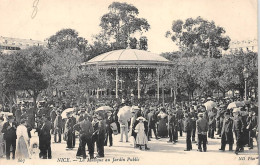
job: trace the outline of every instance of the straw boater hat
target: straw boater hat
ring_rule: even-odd
[[[134,112],[140,109],[138,106],[132,106],[131,111],[132,113],[136,113]]]
[[[199,117],[203,117],[203,113],[199,113],[198,116]]]
[[[146,119],[143,117],[141,116],[136,119],[137,121],[141,120],[145,121]]]
[[[14,117],[12,113],[9,113],[7,116],[8,119],[14,119]]]
[[[240,112],[240,108],[234,108],[233,111],[233,113],[236,113]]]

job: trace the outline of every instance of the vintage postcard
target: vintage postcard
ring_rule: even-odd
[[[259,164],[258,69],[257,0],[72,0],[0,0],[0,165],[255,165]]]

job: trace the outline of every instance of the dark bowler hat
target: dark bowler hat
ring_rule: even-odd
[[[225,112],[225,115],[230,115],[230,112]]]

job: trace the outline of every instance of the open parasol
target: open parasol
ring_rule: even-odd
[[[102,106],[98,108],[94,111],[97,112],[104,112],[113,110],[114,109],[108,106]]]
[[[131,118],[132,116],[131,109],[133,109],[129,106],[125,106],[121,108],[120,107],[118,114],[117,115],[119,120],[127,120]]]
[[[231,109],[245,106],[245,103],[241,101],[235,101],[237,102],[233,102],[228,105],[227,109]]]
[[[67,118],[67,113],[70,113],[74,111],[74,108],[67,108],[69,109],[65,109],[62,113],[61,115],[63,119],[66,118]]]
[[[204,107],[205,106],[207,111],[213,110],[211,109],[218,106],[217,105],[214,101],[209,100],[211,101],[206,101],[208,102],[204,103]]]

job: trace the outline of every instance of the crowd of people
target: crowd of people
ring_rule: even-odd
[[[186,136],[186,146],[185,151],[191,151],[194,147],[193,143],[196,143],[198,152],[207,152],[207,145],[210,139],[219,139],[221,143],[219,151],[224,151],[227,143],[229,146],[229,151],[233,151],[233,146],[236,141],[235,153],[243,152],[246,146],[253,150],[254,144],[254,139],[258,143],[258,122],[257,118],[258,112],[258,107],[255,103],[248,101],[243,102],[238,100],[222,99],[215,100],[210,98],[186,102],[180,102],[174,105],[170,103],[162,104],[158,103],[148,102],[141,104],[134,104],[129,101],[124,100],[120,103],[109,102],[101,105],[92,103],[88,105],[49,103],[39,106],[36,111],[25,104],[14,105],[11,112],[0,116],[0,157],[5,157],[9,160],[12,152],[12,159],[31,158],[32,152],[34,148],[39,148],[39,158],[44,159],[52,159],[52,153],[51,144],[66,141],[66,150],[70,150],[76,147],[76,141],[79,141],[78,149],[75,155],[78,157],[87,158],[86,150],[88,153],[89,159],[105,156],[104,146],[112,147],[114,145],[113,138],[114,135],[120,134],[120,142],[129,141],[129,136],[133,137],[134,148],[149,150],[148,144],[152,137],[155,141],[162,138],[169,138],[167,143],[178,143],[178,136]],[[125,107],[129,107],[129,117],[120,117],[119,113],[120,109]],[[38,134],[38,142],[31,141],[33,131]],[[104,105],[111,108],[101,111],[94,111],[99,107]],[[228,106],[232,101],[239,102],[236,107],[228,108]],[[212,101],[216,104],[210,108],[204,104],[208,101]],[[94,155],[96,146],[97,156]]]

